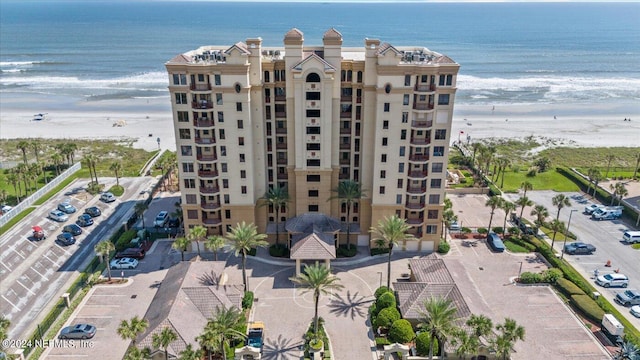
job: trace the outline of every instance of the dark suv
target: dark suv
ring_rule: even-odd
[[[126,258],[143,259],[145,256],[145,250],[141,248],[128,248],[117,253],[115,256],[116,259],[122,258]]]

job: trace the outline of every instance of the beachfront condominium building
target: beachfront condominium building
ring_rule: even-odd
[[[321,45],[305,45],[302,31],[294,28],[284,35],[284,47],[264,47],[261,38],[250,38],[229,46],[204,46],[177,56],[166,63],[174,122],[183,212],[186,230],[195,225],[205,225],[210,233],[224,235],[239,222],[255,223],[274,243],[277,232],[281,242],[292,246],[301,233],[322,232],[332,234],[336,243],[345,244],[348,226],[351,244],[369,245],[369,228],[384,218],[395,214],[405,219],[416,239],[400,244],[406,250],[433,251],[442,235],[442,217],[452,116],[459,65],[448,57],[420,46],[394,46],[376,39],[364,39],[364,47],[352,48],[342,47],[343,36],[333,28],[324,32]],[[335,191],[344,180],[360,184],[363,196],[349,205],[336,196]],[[285,189],[291,199],[276,213],[275,206],[264,206],[263,198],[269,189]]]

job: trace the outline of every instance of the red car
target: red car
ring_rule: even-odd
[[[32,235],[35,240],[39,240],[46,239],[46,235],[43,229],[39,226],[34,226],[32,227],[33,233],[33,235]]]

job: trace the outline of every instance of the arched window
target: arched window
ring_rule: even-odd
[[[306,82],[311,82],[316,83],[320,82],[320,76],[316,73],[309,73],[306,78]]]

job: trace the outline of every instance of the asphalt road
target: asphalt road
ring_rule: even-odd
[[[45,203],[37,208],[0,238],[0,277],[0,312],[11,320],[8,339],[26,339],[46,314],[51,304],[58,299],[77,275],[77,271],[92,259],[94,255],[93,245],[109,236],[125,218],[138,199],[145,198],[140,192],[149,188],[154,178],[120,178],[120,183],[126,190],[124,194],[114,202],[107,204],[99,201],[99,196],[92,196],[83,190],[88,181],[84,179],[76,181]],[[97,206],[102,210],[102,215],[94,219],[94,225],[84,228],[82,234],[76,237],[76,244],[62,247],[54,241],[65,225],[74,223],[86,207]],[[68,201],[78,209],[76,213],[69,215],[69,220],[63,223],[58,223],[47,218],[48,213],[64,201]],[[35,224],[41,226],[47,233],[47,239],[36,241],[32,237],[32,228]],[[107,188],[115,184],[115,179],[100,178]]]
[[[592,278],[595,268],[602,274],[610,273],[618,269],[622,273],[628,276],[630,280],[629,289],[640,289],[640,251],[632,249],[629,245],[622,242],[622,235],[624,231],[633,228],[621,220],[606,220],[600,221],[592,220],[589,215],[583,214],[584,207],[594,202],[590,201],[586,202],[581,193],[563,193],[569,197],[572,205],[561,210],[559,219],[567,225],[572,210],[577,210],[571,215],[570,231],[576,235],[579,241],[594,245],[597,249],[593,255],[565,255],[564,258],[597,288],[599,292],[613,304],[636,328],[640,330],[640,319],[630,314],[629,309],[614,302],[615,294],[624,290],[617,288],[606,289],[595,284]],[[552,198],[559,193],[551,191],[528,191],[527,196],[536,203],[546,206],[553,219],[557,213],[557,208],[552,205]],[[563,243],[557,242],[554,247],[559,255],[563,247]],[[611,263],[611,267],[604,266],[609,259]],[[517,194],[512,200],[517,199]]]

